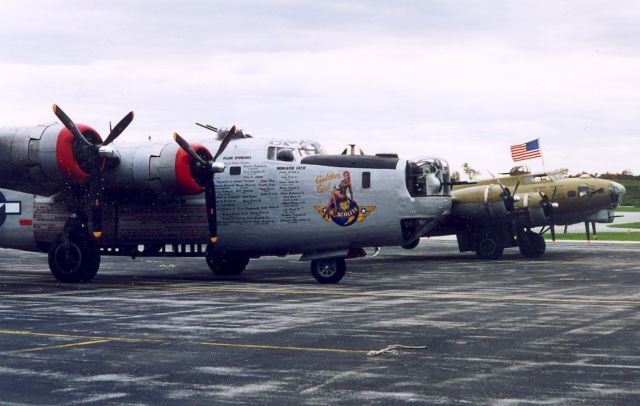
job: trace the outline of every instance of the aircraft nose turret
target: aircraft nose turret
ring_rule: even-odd
[[[626,191],[625,187],[619,183],[615,182],[611,182],[609,189],[610,200],[611,202],[612,208],[614,208],[618,206],[623,196]]]

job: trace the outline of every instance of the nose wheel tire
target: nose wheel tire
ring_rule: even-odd
[[[310,266],[313,277],[321,284],[331,284],[339,282],[342,279],[346,272],[346,262],[342,257],[337,259],[328,259],[312,260]]]
[[[48,256],[49,267],[53,275],[59,282],[66,283],[82,283],[91,281],[97,273],[100,265],[100,254],[94,242],[89,239],[65,239],[61,234],[52,242]]]

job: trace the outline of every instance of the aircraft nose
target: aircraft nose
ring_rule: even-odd
[[[626,191],[625,187],[619,183],[615,182],[611,182],[610,188],[610,197],[611,203],[614,208],[618,206],[623,196]]]

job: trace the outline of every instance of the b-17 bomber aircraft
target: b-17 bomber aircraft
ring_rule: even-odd
[[[555,242],[555,227],[584,222],[587,238],[590,238],[589,223],[595,234],[595,223],[611,223],[614,219],[614,210],[619,204],[626,190],[620,183],[592,177],[569,178],[559,173],[531,173],[525,165],[513,168],[507,176],[479,181],[472,185],[461,185],[451,192],[453,201],[450,216],[436,227],[426,232],[425,236],[456,235],[460,251],[475,251],[478,257],[485,259],[496,259],[502,255],[504,248],[517,246],[524,257],[535,258],[544,254],[546,245],[543,234],[549,231]],[[418,245],[416,241],[404,247],[409,248]],[[541,227],[539,232],[532,231],[537,227]]]
[[[449,170],[445,161],[433,157],[410,161],[391,156],[367,156],[327,155],[318,143],[306,140],[262,139],[254,138],[235,128],[224,130],[199,124],[217,134],[196,145],[177,134],[165,141],[115,142],[134,117],[132,111],[121,120],[104,140],[89,126],[74,123],[57,105],[52,109],[62,123],[15,128],[0,128],[0,247],[47,252],[50,270],[59,282],[87,282],[94,278],[104,255],[149,256],[203,256],[213,272],[222,275],[236,275],[243,271],[251,258],[269,255],[303,254],[301,259],[311,261],[311,273],[319,283],[337,283],[345,273],[345,259],[363,256],[367,247],[404,245],[419,238],[449,214],[451,206]]]

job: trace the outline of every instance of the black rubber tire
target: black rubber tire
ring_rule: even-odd
[[[521,254],[526,258],[538,258],[542,256],[546,250],[546,243],[543,237],[539,234],[532,231],[526,231],[521,237],[518,245]]]
[[[479,238],[477,247],[476,252],[477,257],[481,259],[489,260],[493,260],[497,259],[501,257],[503,253],[504,247],[501,240],[494,236],[489,235],[485,235]]]
[[[242,254],[230,253],[221,254],[213,251],[208,251],[206,255],[206,262],[212,272],[217,275],[222,276],[233,276],[241,274],[246,268],[250,260],[248,256]]]
[[[420,238],[417,239],[404,245],[400,246],[405,249],[413,249],[417,247],[418,246],[420,242]]]
[[[311,261],[310,269],[313,276],[319,284],[334,284],[339,282],[344,276],[346,272],[346,264],[345,259],[341,258],[335,259],[323,259]]]
[[[54,277],[61,283],[85,283],[91,281],[97,273],[100,265],[100,253],[94,242],[87,235],[87,238],[77,238],[65,240],[61,234],[52,243],[49,250],[48,259],[50,269]]]

